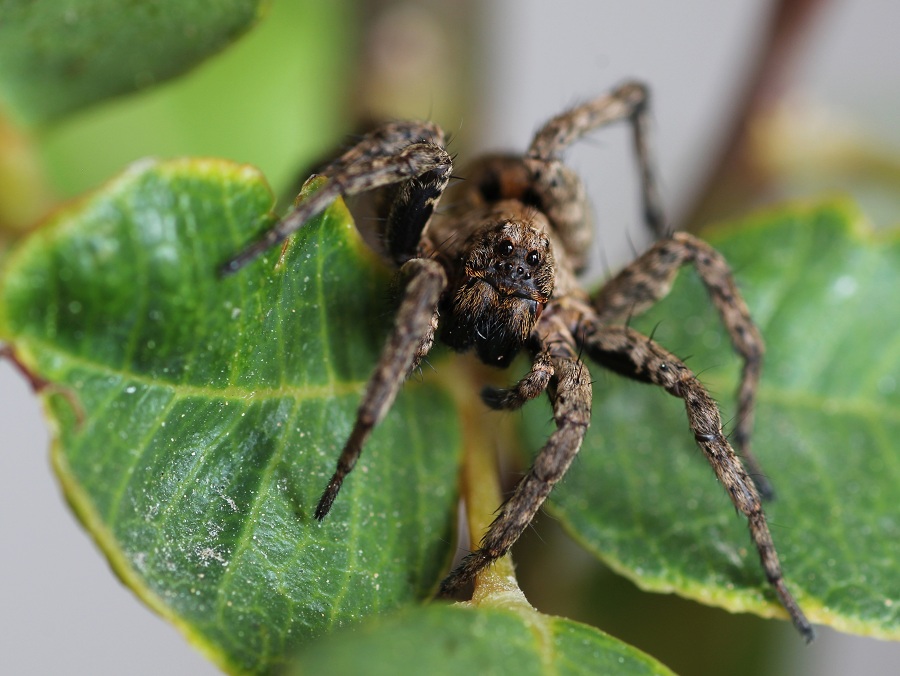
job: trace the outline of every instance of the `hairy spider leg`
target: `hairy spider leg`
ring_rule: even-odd
[[[746,465],[763,499],[772,499],[775,492],[750,448],[755,405],[764,351],[764,342],[737,287],[730,269],[723,256],[707,243],[687,233],[679,232],[658,242],[604,285],[592,299],[597,315],[597,321],[602,325],[643,313],[668,293],[680,267],[690,264],[694,266],[725,326],[734,349],[744,362],[737,392],[738,409],[736,422],[732,436],[736,449]]]
[[[442,267],[432,259],[411,259],[400,268],[401,280],[404,285],[403,297],[395,321],[394,328],[384,347],[376,368],[368,383],[357,413],[354,427],[337,463],[336,469],[320,499],[314,515],[320,521],[328,514],[345,478],[353,469],[372,430],[383,418],[392,405],[409,372],[433,344],[437,316],[436,311],[438,301],[447,283],[447,279]]]
[[[560,310],[557,317],[550,307],[536,329],[534,356],[531,371],[511,388],[485,388],[481,395],[487,405],[496,409],[515,409],[547,390],[553,405],[557,428],[484,537],[480,549],[468,555],[441,585],[441,595],[451,595],[485,567],[504,554],[524,530],[577,453],[590,420],[591,386],[586,369],[579,359],[566,320],[579,315],[570,307]],[[532,184],[521,198],[536,202],[548,216],[576,269],[583,267],[586,249],[592,235],[590,219],[582,183],[560,160],[563,151],[592,130],[624,119],[631,123],[639,167],[645,220],[655,234],[660,237],[665,229],[665,219],[655,179],[648,140],[648,91],[641,83],[629,82],[602,96],[575,107],[553,118],[538,130],[524,158]]]
[[[668,235],[664,212],[655,176],[649,139],[649,91],[643,83],[633,81],[624,83],[607,94],[575,107],[551,119],[536,133],[526,154],[527,158],[548,164],[559,159],[564,150],[591,131],[614,122],[626,120],[631,124],[634,146],[640,174],[643,211],[645,221],[655,235],[661,237]]]
[[[321,521],[329,512],[345,478],[352,470],[370,433],[390,408],[405,378],[431,348],[437,324],[437,303],[448,281],[443,268],[433,260],[416,258],[422,234],[449,180],[453,162],[443,146],[443,132],[433,123],[406,121],[386,124],[372,131],[322,170],[329,180],[322,188],[299,204],[281,221],[258,240],[229,260],[220,268],[224,274],[235,272],[269,248],[285,239],[338,198],[382,188],[392,188],[391,200],[385,203],[385,248],[400,270],[400,278],[404,291],[392,333],[389,337],[358,409],[353,429],[337,463],[337,467],[316,508],[315,517]]]
[[[425,196],[420,196],[421,191],[402,191],[397,195],[401,201],[405,198],[409,204],[399,204],[390,210],[398,220],[405,219],[405,228],[399,225],[388,227],[399,237],[405,236],[404,243],[413,239],[407,230],[420,235],[449,180],[452,169],[452,160],[443,146],[443,135],[434,124],[406,122],[389,124],[367,135],[355,146],[322,171],[330,180],[315,193],[299,204],[285,217],[253,243],[220,266],[220,274],[232,274],[298,230],[309,220],[323,211],[339,196],[348,196],[395,184],[412,183],[425,187]]]
[[[734,505],[747,518],[751,536],[767,578],[795,626],[808,643],[814,639],[814,630],[785,584],[780,564],[756,488],[722,431],[721,417],[717,405],[693,373],[677,358],[649,338],[630,328],[617,326],[603,326],[597,323],[589,323],[584,326],[584,344],[587,354],[601,365],[617,373],[638,381],[658,385],[671,394],[684,400],[689,425],[697,442]]]
[[[590,375],[578,356],[573,339],[560,321],[542,321],[543,330],[540,340],[543,349],[539,350],[535,363],[543,364],[531,372],[546,372],[543,355],[549,355],[549,367],[553,370],[547,389],[552,406],[556,428],[536,457],[530,470],[518,483],[513,494],[504,504],[482,539],[479,549],[467,555],[441,584],[440,596],[452,596],[459,589],[473,580],[479,572],[507,553],[533,519],[556,483],[563,477],[580,448],[586,431],[590,423],[592,392]],[[518,397],[505,400],[512,405],[520,405]]]

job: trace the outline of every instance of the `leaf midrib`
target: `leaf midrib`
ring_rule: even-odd
[[[263,400],[290,397],[299,402],[356,394],[365,386],[367,380],[330,381],[320,384],[299,386],[284,384],[276,388],[264,387],[250,389],[237,385],[229,385],[225,387],[206,387],[199,385],[187,384],[113,367],[107,364],[89,359],[58,348],[34,335],[29,335],[28,344],[44,354],[60,358],[70,366],[75,365],[97,373],[120,377],[130,382],[150,387],[170,389],[177,397],[202,397],[210,399],[244,401],[259,399]],[[32,364],[38,362],[36,358],[19,355]]]

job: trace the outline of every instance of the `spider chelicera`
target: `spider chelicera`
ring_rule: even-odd
[[[327,515],[347,475],[351,472],[370,433],[389,410],[402,383],[432,347],[436,337],[458,351],[474,350],[484,363],[505,368],[522,349],[531,356],[531,371],[510,389],[485,388],[481,398],[493,409],[516,409],[546,391],[551,401],[556,428],[483,537],[480,548],[466,556],[441,585],[441,594],[450,595],[507,552],[523,532],[577,454],[590,421],[592,384],[580,354],[621,375],[658,386],[684,401],[690,430],[737,509],[747,517],[751,536],[767,578],[803,638],[811,641],[815,632],[786,585],[760,500],[773,494],[749,448],[753,411],[764,345],[722,255],[691,234],[667,231],[647,147],[648,97],[645,86],[632,82],[554,117],[537,132],[525,154],[485,155],[468,168],[445,209],[434,211],[449,182],[452,168],[443,131],[434,123],[415,121],[393,122],[377,128],[321,171],[330,180],[263,236],[223,265],[222,271],[230,274],[289,236],[338,197],[380,189],[379,212],[385,254],[397,265],[403,293],[393,328],[358,409],[355,424],[314,514],[319,521]],[[656,236],[656,243],[591,296],[580,287],[575,277],[584,267],[593,229],[582,180],[561,162],[561,153],[586,133],[622,119],[631,123],[640,173],[645,221]],[[648,337],[623,324],[623,319],[641,313],[667,294],[680,266],[694,265],[743,363],[733,441],[742,461],[723,433],[719,408],[696,377],[679,359]]]

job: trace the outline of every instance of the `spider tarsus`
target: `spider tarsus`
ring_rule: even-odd
[[[459,589],[462,585],[462,583],[456,580],[455,570],[454,572],[442,581],[436,596],[438,598],[448,599],[454,597]]]
[[[474,580],[476,575],[494,560],[481,550],[477,550],[467,555],[442,582],[437,594],[437,598],[453,598],[466,585]]]
[[[655,234],[661,237],[666,237],[671,235],[674,231],[673,226],[669,224],[663,212],[655,205],[647,205],[644,209],[644,217],[645,221]]]
[[[233,258],[218,266],[217,272],[219,277],[223,278],[235,273],[241,268],[241,265]]]
[[[237,272],[259,256],[272,245],[266,241],[261,241],[249,246],[219,266],[218,271],[218,275],[222,278],[227,277]]]
[[[510,397],[510,389],[487,386],[481,390],[481,399],[489,408],[496,410],[501,410],[509,407],[508,404]]]
[[[342,484],[343,478],[335,474],[330,481],[327,487],[321,497],[315,511],[315,519],[321,522],[330,511],[335,500],[340,490]]]
[[[793,624],[804,640],[808,644],[812,642],[816,636],[814,629],[794,598],[788,590],[782,578],[769,581],[774,587],[781,603],[788,613]]]
[[[792,622],[802,637],[806,644],[812,643],[816,638],[816,633],[813,627],[801,612],[799,617],[792,617]]]

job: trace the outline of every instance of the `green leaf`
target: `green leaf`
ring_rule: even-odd
[[[26,0],[0,0],[0,98],[20,117],[32,122],[45,122],[106,98],[139,89],[179,75],[232,42],[257,20],[265,4],[260,0],[221,0],[215,3],[186,2],[169,0],[146,3],[124,3],[119,0],[81,0],[77,3],[33,2]]]
[[[667,668],[640,652],[591,627],[565,619],[498,608],[472,608],[439,604],[404,612],[354,630],[345,630],[315,643],[301,652],[292,674],[366,674],[373,676],[411,673],[435,675],[474,674],[555,674],[562,676],[573,674],[672,674]]]
[[[768,346],[756,415],[754,449],[778,495],[765,506],[788,584],[811,619],[849,632],[900,639],[900,416],[900,312],[896,294],[900,286],[900,248],[896,234],[873,236],[855,210],[841,203],[799,206],[758,216],[710,234],[708,240],[727,257]],[[552,496],[553,508],[577,539],[606,562],[645,589],[672,592],[735,611],[784,616],[766,582],[745,526],[692,440],[682,402],[655,388],[623,380],[594,366],[593,426],[575,464]],[[726,422],[733,414],[739,363],[695,273],[682,273],[669,297],[632,324],[684,358],[718,399]],[[537,448],[547,433],[546,416],[531,414],[524,418],[530,445]]]
[[[219,161],[185,160],[137,165],[96,194],[68,207],[11,253],[0,286],[0,333],[31,373],[52,383],[43,391],[54,431],[53,461],[68,499],[126,584],[228,670],[240,673],[273,671],[301,643],[353,620],[427,597],[450,559],[456,508],[455,480],[461,444],[450,397],[424,383],[409,382],[383,424],[376,430],[329,516],[319,524],[312,513],[351,427],[360,396],[391,323],[387,273],[363,244],[339,202],[297,235],[282,265],[274,267],[278,251],[226,279],[217,278],[216,267],[271,222],[272,193],[255,170]]]

